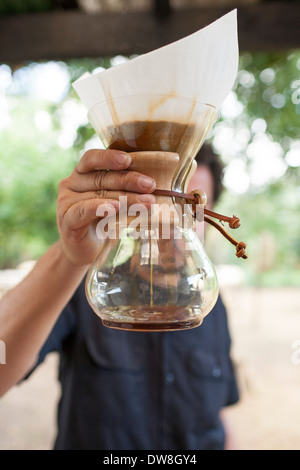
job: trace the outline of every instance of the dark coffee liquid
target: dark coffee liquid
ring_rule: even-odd
[[[131,122],[126,122],[118,126],[108,128],[105,132],[109,148],[121,150],[128,152],[141,151],[166,151],[179,153],[179,150],[186,149],[196,145],[199,140],[195,135],[196,131],[200,139],[201,133],[200,125],[199,127],[193,124],[183,124],[175,122],[163,121],[133,121]]]
[[[202,325],[203,317],[199,308],[192,309],[185,307],[181,307],[172,305],[164,306],[151,306],[127,307],[121,306],[109,307],[105,307],[101,312],[102,321],[105,326],[118,329],[124,329],[134,331],[167,331],[189,329]]]
[[[202,322],[198,320],[177,322],[165,323],[144,323],[114,322],[106,320],[102,320],[103,325],[112,328],[125,330],[132,331],[150,331],[154,332],[165,331],[175,331],[194,328],[200,326]]]

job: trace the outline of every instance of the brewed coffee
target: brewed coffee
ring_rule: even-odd
[[[123,123],[114,127],[112,126],[103,131],[105,135],[107,142],[109,148],[121,150],[128,152],[141,151],[158,151],[160,150],[179,153],[180,157],[180,148],[186,148],[190,145],[191,139],[197,132],[196,127],[199,127],[199,141],[203,133],[200,126],[196,126],[196,124],[184,124],[176,122],[166,121],[132,121]],[[193,147],[196,145],[193,140]],[[192,148],[190,152],[194,153]]]

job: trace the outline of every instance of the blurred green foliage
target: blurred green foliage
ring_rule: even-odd
[[[1,0],[0,5],[0,14],[11,14],[31,12],[44,11],[51,10],[53,7],[53,0]]]
[[[229,101],[222,111],[212,134],[211,143],[225,163],[224,181],[226,188],[216,208],[220,212],[230,215],[235,214],[241,218],[242,226],[232,236],[247,243],[249,257],[247,261],[237,259],[234,254],[235,250],[219,233],[210,228],[206,243],[208,252],[216,264],[235,264],[243,269],[250,283],[298,285],[300,280],[300,145],[300,51],[292,51],[286,54],[280,53],[241,54],[237,81]],[[70,173],[85,150],[91,146],[100,146],[88,121],[84,110],[71,86],[72,82],[87,70],[91,71],[98,67],[110,67],[110,59],[94,60],[78,60],[61,63],[51,63],[62,70],[66,84],[58,97],[50,99],[51,82],[49,86],[49,96],[39,93],[39,83],[46,77],[35,74],[42,64],[29,64],[12,72],[6,65],[0,67],[0,268],[14,266],[24,259],[39,257],[58,236],[56,225],[56,199],[58,181]]]
[[[33,12],[38,12],[58,10],[67,9],[77,9],[78,5],[77,0],[0,0],[0,14],[5,15],[30,13]]]
[[[243,170],[240,175],[229,172],[227,183],[233,183],[231,176],[237,178],[248,177],[247,190],[237,194],[229,188],[223,195],[217,209],[231,215],[235,212],[240,218],[242,224],[238,231],[233,233],[234,237],[247,243],[249,258],[243,267],[251,284],[279,285],[300,285],[300,116],[300,51],[292,51],[286,54],[278,53],[269,53],[243,54],[240,58],[240,64],[235,91],[238,103],[242,105],[242,111],[232,118],[221,116],[221,124],[233,131],[233,140],[231,144],[222,149],[212,137],[212,143],[221,154],[226,164],[225,173],[232,166],[238,166]],[[241,267],[241,261],[233,258],[233,248],[225,244],[215,234],[211,234],[213,239],[214,248],[218,247],[217,254],[215,249],[210,252],[216,263],[233,263]],[[269,143],[260,150],[256,143],[261,140]],[[279,164],[280,168],[277,177],[274,169]],[[267,174],[273,175],[268,179]]]
[[[58,181],[68,173],[74,164],[74,152],[64,150],[57,145],[55,135],[58,132],[54,131],[41,134],[36,131],[34,121],[34,107],[29,99],[18,101],[12,114],[14,125],[1,133],[0,167],[1,171],[0,204],[0,265],[5,266],[10,266],[23,258],[39,256],[47,246],[57,238],[57,233],[55,228],[57,187]]]

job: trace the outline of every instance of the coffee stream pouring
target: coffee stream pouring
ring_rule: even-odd
[[[237,256],[246,257],[245,244],[237,242],[219,225],[211,217],[227,221],[231,228],[237,228],[239,222],[237,218],[230,218],[208,211],[205,207],[205,196],[201,190],[189,194],[185,192],[195,157],[216,119],[219,102],[231,89],[236,72],[236,61],[237,47],[227,50],[229,65],[228,73],[224,75],[222,92],[215,93],[217,103],[209,104],[198,100],[197,86],[186,83],[186,93],[182,96],[164,88],[165,76],[158,93],[156,86],[148,88],[147,94],[140,86],[142,69],[145,76],[147,66],[160,62],[161,56],[175,59],[167,61],[170,69],[177,64],[178,52],[191,51],[205,33],[206,42],[202,49],[210,49],[212,55],[215,45],[208,40],[220,27],[219,40],[222,48],[222,32],[227,34],[227,43],[235,44],[236,32],[236,12],[232,12],[214,24],[195,34],[192,43],[189,37],[153,52],[132,60],[121,66],[81,79],[73,85],[88,108],[89,120],[106,148],[123,150],[131,153],[132,161],[128,171],[137,171],[152,177],[156,182],[156,203],[148,210],[142,205],[127,206],[126,198],[120,198],[120,212],[116,215],[113,210],[97,223],[97,236],[103,240],[97,258],[89,270],[86,280],[86,294],[88,301],[105,326],[136,331],[167,331],[193,328],[200,325],[215,304],[218,294],[218,284],[215,271],[195,231],[196,219],[209,222],[217,228],[236,246]],[[206,76],[202,81],[207,96],[212,96]],[[177,89],[184,89],[184,74],[182,80],[176,78]],[[137,94],[129,90],[136,84]],[[167,76],[169,80],[169,89],[173,74]],[[159,76],[156,76],[155,84],[159,83]],[[127,78],[131,75],[134,84]]]

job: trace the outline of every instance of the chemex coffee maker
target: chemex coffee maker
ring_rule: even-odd
[[[106,327],[136,331],[167,331],[187,329],[199,326],[215,304],[218,294],[218,284],[215,271],[195,231],[196,220],[209,222],[221,231],[236,247],[236,255],[246,258],[244,243],[235,241],[213,218],[228,222],[231,228],[237,228],[239,221],[237,217],[230,218],[208,211],[205,206],[207,198],[200,188],[190,194],[186,192],[189,179],[195,167],[194,159],[217,117],[218,108],[232,88],[237,71],[238,55],[236,28],[236,12],[233,11],[206,28],[182,40],[95,75],[85,75],[73,85],[87,107],[89,120],[106,148],[122,150],[131,153],[132,161],[128,171],[137,171],[152,177],[156,181],[155,204],[148,209],[140,205],[126,206],[126,202],[122,201],[118,215],[111,214],[97,226],[97,234],[102,240],[97,258],[89,270],[86,280],[86,296],[92,308]]]

